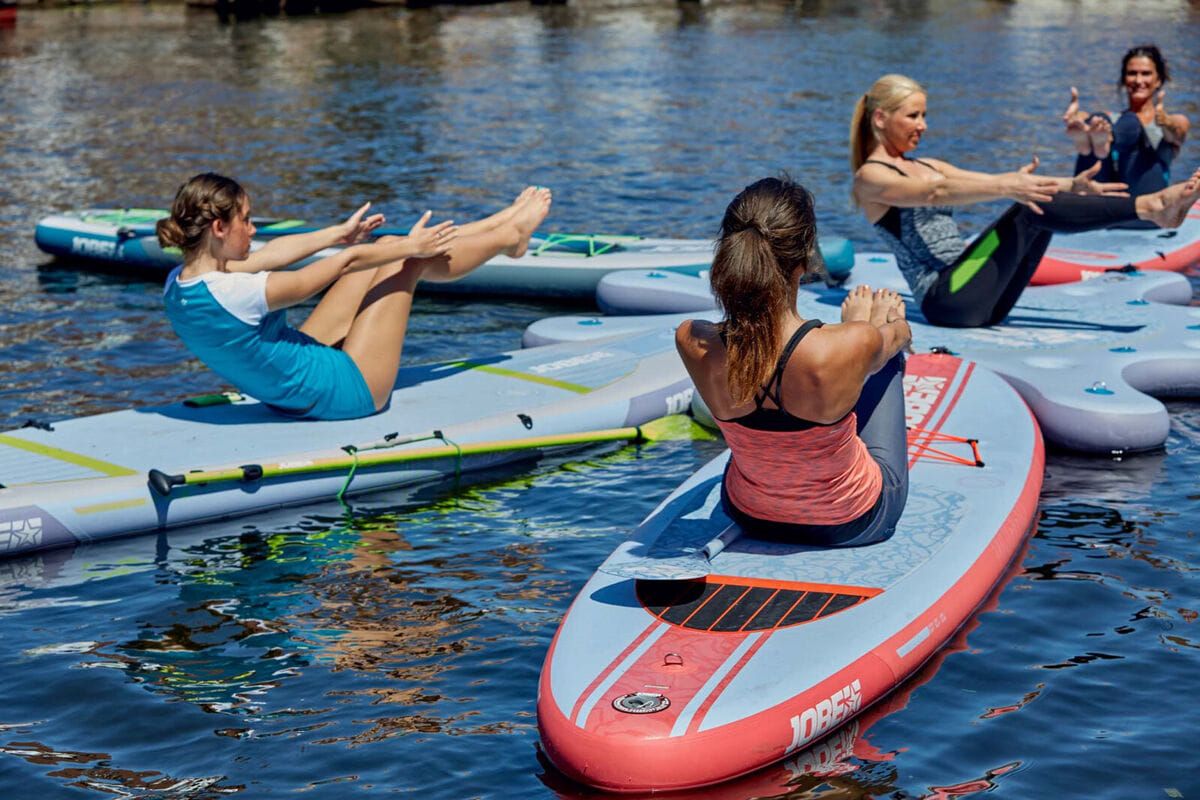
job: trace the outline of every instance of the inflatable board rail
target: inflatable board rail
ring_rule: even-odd
[[[1061,447],[1087,453],[1108,454],[1157,448],[1166,440],[1170,425],[1166,408],[1155,397],[1200,397],[1200,308],[1174,305],[1189,303],[1193,291],[1185,276],[1164,272],[1113,272],[1085,282],[1027,289],[1005,323],[990,328],[958,329],[933,327],[923,321],[891,256],[861,255],[850,282],[895,288],[909,299],[908,314],[918,352],[941,348],[976,361],[1000,374],[1017,388],[1038,418],[1048,441]],[[523,341],[527,344],[577,340],[656,326],[675,328],[685,317],[718,318],[716,310],[661,315],[614,317],[563,317],[537,321],[527,328]],[[707,282],[699,278],[633,272],[604,281],[607,286],[623,285],[627,297],[638,299],[639,308],[661,306],[713,308]],[[799,293],[798,305],[802,317],[838,321],[845,290],[807,289]]]
[[[401,369],[388,409],[368,418],[338,421],[305,421],[281,417],[253,399],[218,395],[156,407],[134,409],[0,432],[0,557],[47,548],[165,529],[192,523],[436,479],[532,456],[540,449],[596,440],[596,432],[636,425],[687,409],[692,392],[668,331],[659,330],[596,343],[573,344]]]
[[[1044,456],[1038,426],[1019,396],[992,372],[951,356],[911,357],[905,379],[910,437],[910,495],[895,534],[887,541],[858,548],[821,548],[762,541],[743,536],[721,509],[720,482],[728,453],[706,466],[669,496],[601,566],[572,603],[551,644],[541,674],[537,710],[543,748],[551,761],[571,779],[609,791],[636,792],[685,789],[727,780],[788,757],[849,721],[909,676],[946,643],[985,599],[1020,549],[1035,520]],[[698,568],[680,573],[679,563],[692,562]]]

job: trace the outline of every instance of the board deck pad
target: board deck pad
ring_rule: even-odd
[[[984,599],[1021,546],[1034,521],[1044,456],[1038,427],[1017,394],[994,374],[951,356],[910,357],[905,381],[910,437],[910,497],[893,537],[866,547],[826,548],[737,537],[712,558],[709,576],[672,582],[624,577],[622,568],[694,551],[733,523],[717,501],[728,452],[700,470],[664,501],[600,567],[572,604],[549,650],[542,673],[538,712],[543,747],[553,762],[570,777],[609,791],[644,791],[688,788],[728,779],[783,758],[829,732],[890,691],[940,647]],[[944,457],[946,449],[973,439],[983,459]]]
[[[894,289],[904,296],[916,351],[940,348],[975,360],[1002,375],[1014,385],[1037,415],[1048,441],[1074,451],[1108,454],[1153,449],[1162,445],[1170,431],[1168,413],[1157,397],[1200,397],[1200,308],[1187,306],[1193,293],[1186,277],[1168,272],[1112,272],[1084,282],[1027,289],[1004,323],[989,328],[956,329],[931,326],[923,320],[891,255],[861,253],[846,288],[803,287],[797,305],[802,316],[837,322],[846,290],[860,284]],[[558,317],[535,322],[525,331],[526,344],[579,340],[654,326],[673,328],[687,318],[719,319],[706,278],[634,271],[603,279],[601,289],[610,289],[609,306],[616,301],[615,288],[637,308],[669,307],[677,313],[659,315]]]

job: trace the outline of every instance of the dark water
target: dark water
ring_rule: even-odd
[[[166,330],[155,284],[46,265],[31,239],[39,215],[89,205],[163,205],[188,174],[214,168],[244,179],[260,212],[328,220],[368,198],[401,222],[427,207],[465,219],[496,207],[529,181],[555,187],[554,229],[707,237],[732,193],[756,177],[786,168],[817,191],[823,229],[877,249],[868,227],[846,209],[845,134],[850,103],[882,72],[908,71],[931,88],[931,130],[923,150],[980,169],[1013,169],[1037,151],[1049,172],[1070,168],[1057,121],[1071,84],[1112,106],[1118,55],[1133,43],[1155,39],[1173,61],[1168,105],[1200,121],[1200,10],[1182,3],[931,3],[917,2],[763,4],[586,12],[508,4],[463,10],[391,10],[221,26],[209,15],[156,4],[22,13],[16,29],[0,29],[0,423],[86,414],[208,391],[213,381]],[[437,798],[578,796],[539,761],[533,709],[540,662],[562,612],[596,565],[664,494],[717,451],[715,442],[590,451],[454,486],[370,499],[350,514],[333,505],[0,563],[0,787],[8,797],[412,796]],[[1059,797],[1200,797],[1195,696],[1200,686],[1200,556],[1196,521],[1200,410],[1177,402],[1166,450],[1116,461],[1050,456],[1038,530],[1007,582],[951,647],[883,705],[799,759],[700,797]],[[562,309],[535,304],[419,300],[406,355],[411,362],[512,348],[528,321]],[[1176,166],[1179,175],[1200,164],[1200,147],[1190,142]],[[979,225],[994,209],[964,215]]]

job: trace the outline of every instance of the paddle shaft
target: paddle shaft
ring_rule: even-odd
[[[231,468],[195,470],[180,474],[171,475],[158,470],[150,470],[149,479],[154,490],[165,496],[176,486],[218,483],[236,481],[250,482],[262,479],[401,464],[450,458],[460,459],[466,457],[532,450],[545,448],[619,441],[644,441],[644,436],[640,425],[604,430],[470,443],[461,445],[449,444],[396,451],[351,452],[347,455],[305,460],[283,461],[265,465],[249,464]]]

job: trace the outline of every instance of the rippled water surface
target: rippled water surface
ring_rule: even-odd
[[[164,323],[154,283],[45,263],[31,236],[38,216],[91,205],[163,206],[186,176],[210,168],[241,177],[261,212],[326,221],[368,199],[400,222],[428,207],[462,220],[489,211],[531,181],[555,188],[552,229],[708,237],[729,197],[752,179],[786,168],[816,191],[823,230],[878,249],[869,228],[846,208],[845,135],[850,104],[881,72],[908,71],[931,88],[931,129],[922,151],[983,169],[1012,169],[1036,152],[1055,173],[1070,167],[1057,122],[1071,85],[1111,106],[1120,52],[1143,39],[1160,43],[1175,72],[1167,102],[1200,123],[1200,9],[1183,3],[909,2],[756,4],[585,11],[518,4],[416,11],[392,9],[222,25],[210,14],[154,4],[26,12],[0,35],[0,427],[158,402],[211,389],[215,380],[187,356]],[[562,612],[596,565],[663,496],[720,448],[714,442],[588,451],[452,485],[263,517],[0,562],[0,787],[8,797],[412,796],[421,798],[578,796],[539,759],[533,710],[540,663]],[[998,593],[946,651],[883,704],[807,753],[742,781],[696,794],[704,798],[793,797],[1200,797],[1195,696],[1200,665],[1197,516],[1200,415],[1194,403],[1175,402],[1166,450],[1116,461],[1050,455],[1038,531]],[[405,358],[413,362],[514,348],[526,323],[562,309],[549,304],[419,299]],[[1200,165],[1200,146],[1189,142],[1176,166],[1180,174]],[[963,215],[976,226],[996,210],[987,206]]]

